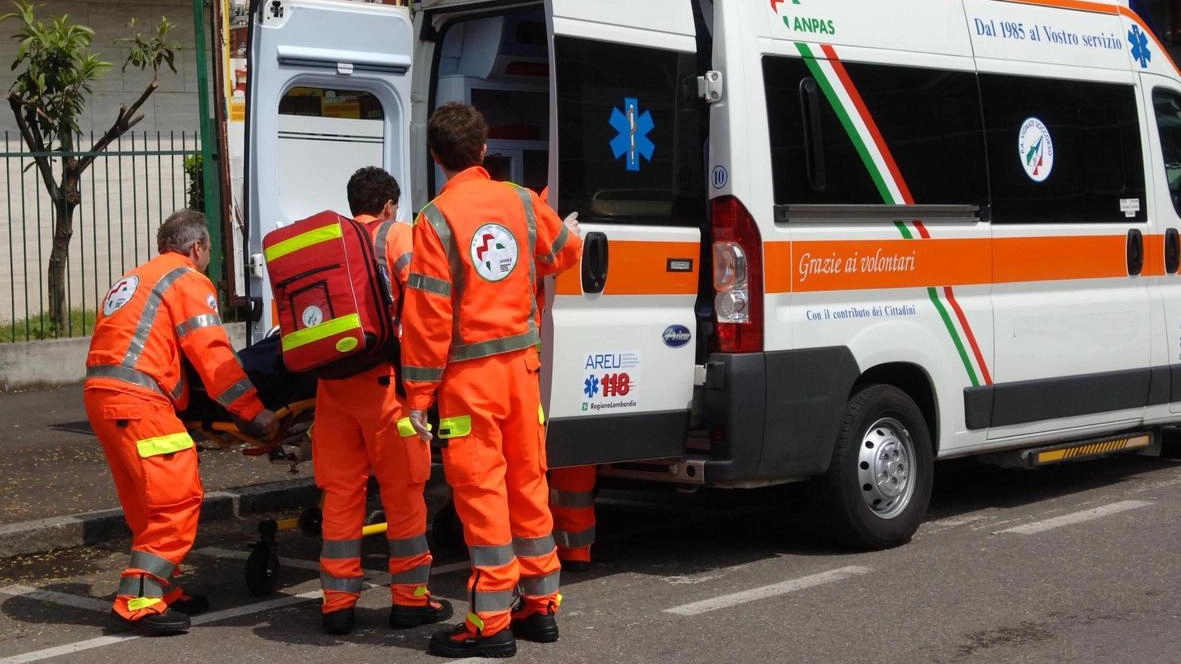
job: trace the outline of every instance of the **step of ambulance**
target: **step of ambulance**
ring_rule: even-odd
[[[1117,453],[1134,452],[1151,452],[1154,447],[1159,449],[1159,442],[1154,446],[1154,436],[1146,431],[1107,437],[1065,442],[1010,452],[988,455],[981,460],[994,464],[1009,467],[1035,468],[1064,462],[1091,459]]]
[[[599,472],[600,476],[622,479],[637,480],[693,485],[703,485],[705,481],[705,467],[708,457],[703,455],[687,455],[683,458],[671,459],[663,459],[609,464],[602,467]]]

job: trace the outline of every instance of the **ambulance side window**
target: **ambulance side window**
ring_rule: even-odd
[[[695,56],[640,46],[600,42],[558,36],[555,41],[557,87],[560,214],[578,210],[581,221],[614,224],[698,226],[704,213],[705,195],[702,121],[704,114],[695,96]]]
[[[1172,202],[1178,214],[1181,215],[1181,95],[1168,90],[1156,89],[1153,93],[1153,100],[1164,163],[1165,172]]]
[[[987,139],[993,223],[1048,223],[1145,222],[1146,214],[1144,164],[1135,93],[1132,85],[982,73],[980,82]]]
[[[845,62],[840,64],[847,76],[840,76],[821,59],[810,64],[797,57],[765,56],[763,60],[775,200],[775,204],[985,204],[987,200],[986,161],[977,87],[974,72]],[[894,178],[906,185],[911,201],[886,184]],[[898,171],[875,156],[887,152]],[[866,126],[864,114],[873,121],[877,135]],[[856,91],[860,103],[854,102],[850,93]],[[886,150],[876,143],[879,137]]]

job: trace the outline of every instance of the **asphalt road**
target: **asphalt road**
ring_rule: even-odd
[[[517,662],[756,662],[1113,663],[1174,664],[1181,661],[1181,459],[1125,457],[1031,471],[1005,470],[964,462],[940,463],[930,517],[910,544],[884,552],[854,553],[830,546],[822,527],[800,516],[805,506],[798,489],[681,493],[605,490],[599,495],[600,540],[591,572],[564,575],[561,638],[556,644],[521,643]],[[191,586],[209,592],[215,607],[188,635],[153,640],[103,632],[126,544],[0,562],[0,664],[42,661],[83,663],[175,660],[207,663],[438,662],[423,652],[433,626],[393,633],[384,624],[389,592],[377,586],[363,593],[358,630],[346,638],[327,637],[319,631],[315,564],[318,542],[293,531],[279,534],[285,572],[279,595],[254,599],[244,589],[242,559],[251,523],[218,522],[207,525],[185,568]],[[437,551],[433,591],[463,606],[465,573],[461,553]],[[369,538],[365,568],[381,570],[383,542]]]

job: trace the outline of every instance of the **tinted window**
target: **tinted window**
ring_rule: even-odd
[[[987,140],[994,223],[1011,223],[1144,221],[1146,217],[1143,163],[1134,89],[1129,85],[1059,80],[981,73],[980,80]]]
[[[974,73],[854,63],[844,63],[844,69],[877,128],[916,204],[984,204],[987,196],[983,134]],[[834,100],[835,91],[847,83],[812,69],[800,58],[766,56],[763,61],[771,145],[776,204],[865,204],[904,203],[883,192],[883,178],[877,166],[867,165],[861,134],[847,130],[847,123],[856,118],[857,110]]]
[[[560,208],[563,215],[577,209],[582,220],[598,223],[613,223],[698,226],[703,213],[704,196],[702,116],[700,107],[688,84],[695,82],[694,56],[653,49],[559,37],[555,42],[557,78],[559,137]]]
[[[1166,176],[1172,202],[1177,212],[1181,215],[1181,96],[1173,92],[1159,89],[1154,91],[1153,96],[1156,118],[1160,138]]]

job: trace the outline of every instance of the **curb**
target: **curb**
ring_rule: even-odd
[[[22,522],[0,526],[0,558],[43,553],[105,542],[130,536],[122,509],[110,509]],[[201,522],[231,519],[259,513],[315,504],[319,493],[312,477],[266,483],[206,493],[201,508]]]

